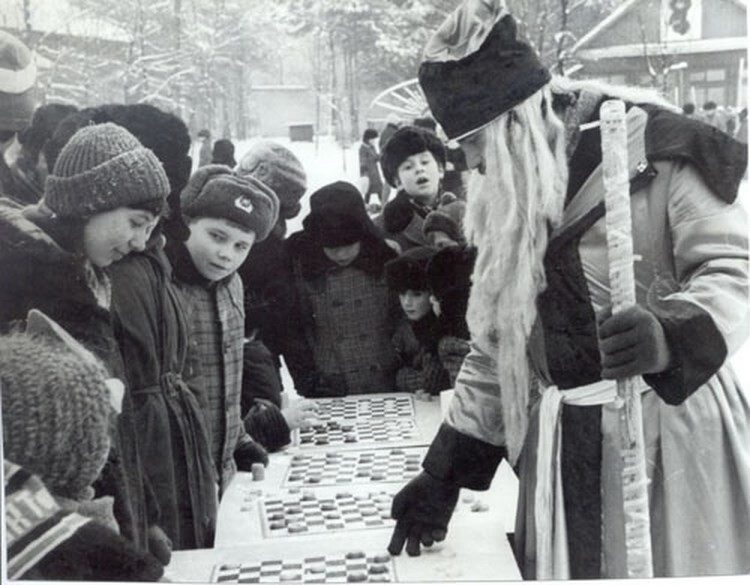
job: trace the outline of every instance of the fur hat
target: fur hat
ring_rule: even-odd
[[[424,291],[428,290],[426,270],[429,260],[436,254],[437,250],[431,247],[421,246],[410,249],[397,258],[386,263],[385,270],[387,283],[390,288],[400,293],[410,290],[419,291]]]
[[[419,69],[419,80],[431,111],[450,139],[462,138],[475,131],[530,97],[550,81],[551,76],[529,44],[517,36],[516,22],[503,3],[484,0],[467,0],[449,16],[429,41],[424,52],[424,60]]]
[[[458,244],[466,243],[463,234],[462,225],[467,203],[461,200],[456,200],[446,205],[442,205],[427,215],[422,228],[425,239],[430,240],[429,233],[437,231],[441,231],[445,233]]]
[[[307,177],[300,161],[290,150],[279,144],[268,140],[261,140],[252,145],[242,158],[236,171],[241,175],[251,175],[264,183],[276,193],[280,204],[280,218],[289,219],[296,217],[301,208],[300,201],[307,188]]]
[[[140,142],[123,127],[110,123],[81,127],[62,149],[51,174],[47,177],[44,200],[48,208],[61,217],[84,217],[126,206],[148,206],[158,211],[163,207],[169,192],[169,183],[161,164],[152,151],[142,146]]]
[[[35,104],[34,87],[36,80],[37,70],[31,51],[16,37],[4,31],[0,31],[0,130],[20,131],[30,124],[34,110]]]
[[[431,152],[440,166],[445,167],[446,159],[445,147],[440,139],[432,132],[416,126],[405,126],[398,129],[385,144],[381,156],[381,163],[384,176],[387,182],[395,188],[398,177],[398,168],[408,157],[426,151]]]
[[[362,196],[355,186],[347,182],[339,181],[324,186],[310,196],[310,212],[303,222],[303,228],[313,239],[317,244],[323,247],[337,247],[349,245],[362,240],[375,229],[367,213]]]
[[[110,445],[108,427],[110,412],[110,393],[106,381],[106,372],[99,364],[85,360],[62,342],[43,335],[15,333],[0,337],[0,379],[2,383],[2,420],[5,457],[39,475],[52,492],[64,497],[80,499],[99,474],[106,461]]]
[[[34,113],[30,125],[26,129],[19,133],[18,139],[25,149],[37,155],[39,154],[47,141],[51,138],[60,122],[71,114],[77,112],[77,108],[70,105],[53,103],[40,106]]]
[[[450,292],[459,289],[469,289],[471,285],[471,277],[476,257],[476,249],[472,247],[460,246],[449,246],[439,251],[429,260],[426,270],[427,285],[432,294],[439,300],[446,297]]]
[[[233,172],[229,167],[221,165],[207,165],[200,168],[193,174],[181,195],[181,210],[184,215],[191,218],[208,217],[225,219],[234,222],[256,234],[256,241],[261,241],[266,238],[278,219],[279,203],[275,193],[266,185],[252,176],[241,176]]]

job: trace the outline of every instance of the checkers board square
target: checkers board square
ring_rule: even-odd
[[[311,491],[306,491],[300,494],[281,495],[263,498],[260,502],[260,513],[264,536],[270,538],[325,533],[338,530],[350,530],[391,526],[395,523],[390,516],[392,495],[385,492],[372,492],[365,494],[354,494],[347,492],[341,492],[329,497],[319,497]]]
[[[301,452],[292,457],[284,481],[285,486],[320,486],[350,484],[368,484],[372,482],[388,482],[403,483],[416,476],[421,470],[421,463],[426,450],[422,447],[411,447],[374,449],[358,451]]]
[[[394,562],[388,553],[366,553],[362,551],[352,551],[346,553],[323,555],[305,558],[301,560],[265,560],[237,563],[226,563],[215,565],[210,582],[217,583],[329,583],[374,582],[391,582],[396,580]]]

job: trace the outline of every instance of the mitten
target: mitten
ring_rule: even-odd
[[[422,472],[397,493],[393,501],[391,515],[397,522],[388,549],[391,554],[399,555],[406,542],[406,551],[411,557],[420,555],[420,544],[429,547],[435,542],[443,541],[447,533],[447,528],[458,499],[459,487],[450,482],[434,478],[426,472]]]
[[[252,463],[261,463],[266,467],[269,461],[267,451],[258,443],[254,441],[248,441],[238,446],[235,450],[234,457],[238,470],[243,471],[252,471]]]

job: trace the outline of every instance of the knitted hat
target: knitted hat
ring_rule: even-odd
[[[429,41],[424,53],[424,60],[419,69],[419,80],[431,111],[450,139],[462,138],[485,125],[531,96],[549,82],[551,76],[528,43],[518,38],[515,19],[506,11],[505,3],[485,0],[467,0],[449,16]]]
[[[0,31],[0,130],[7,130],[18,131],[28,126],[32,118],[35,106],[34,87],[36,80],[37,70],[31,51],[18,39],[5,31]]]
[[[78,500],[97,477],[106,461],[109,448],[108,424],[110,412],[108,388],[105,381],[106,373],[100,365],[85,361],[61,342],[43,336],[16,333],[0,337],[0,379],[2,383],[2,420],[5,457],[39,475],[50,490],[58,495]]]
[[[429,242],[429,236],[430,232],[441,231],[448,235],[451,239],[460,244],[464,243],[464,238],[462,228],[463,219],[466,208],[466,203],[460,199],[446,205],[442,205],[427,215],[423,224],[422,229],[425,237]]]
[[[476,257],[476,248],[450,246],[439,251],[429,260],[426,270],[427,285],[432,294],[440,300],[456,289],[468,289],[471,285],[471,277]]]
[[[349,245],[362,240],[369,233],[374,232],[374,227],[367,213],[362,196],[354,185],[343,181],[338,181],[321,188],[310,196],[310,212],[303,222],[303,227],[321,247],[339,247]]]
[[[279,199],[280,207],[280,218],[289,219],[296,217],[301,208],[300,201],[307,188],[307,178],[303,167],[299,160],[290,150],[279,144],[268,140],[260,140],[251,146],[248,152],[242,158],[237,168],[237,172],[241,175],[249,174],[260,180],[273,190]]]
[[[150,205],[159,208],[163,205],[169,192],[169,184],[165,173],[157,157],[124,128],[111,123],[106,123],[84,127],[77,131],[60,152],[52,172],[47,178],[44,201],[51,210],[61,217],[89,216],[123,207]]]
[[[410,249],[397,258],[386,263],[385,270],[387,283],[390,288],[400,293],[409,290],[419,291],[428,290],[426,271],[429,260],[436,254],[437,250],[431,247],[421,246]]]
[[[180,197],[182,213],[189,218],[209,217],[225,219],[233,222],[256,234],[256,241],[261,241],[266,238],[278,219],[279,203],[275,193],[266,185],[252,176],[240,176],[224,165],[207,165],[198,169],[192,176]]]
[[[440,166],[445,167],[446,159],[445,147],[441,141],[434,133],[422,128],[414,126],[404,126],[396,131],[385,144],[381,156],[381,163],[384,176],[387,182],[395,188],[398,175],[398,168],[408,157],[426,151],[431,152]]]

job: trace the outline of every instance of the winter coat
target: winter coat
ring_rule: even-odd
[[[750,567],[750,404],[726,360],[746,338],[748,318],[748,233],[745,213],[734,197],[747,162],[747,152],[728,137],[682,117],[650,106],[632,107],[628,114],[630,182],[634,253],[643,259],[635,263],[636,302],[650,309],[663,326],[673,363],[664,373],[643,375],[642,413],[649,496],[653,573],[655,577],[746,573]],[[544,418],[539,403],[534,407],[519,464],[520,484],[514,547],[525,578],[537,578],[537,523],[564,513],[571,578],[625,577],[620,468],[618,410],[607,404],[599,406],[568,405],[565,400],[576,388],[602,383],[595,314],[611,302],[610,298],[601,168],[596,161],[587,178],[578,181],[560,225],[551,236],[544,261],[548,286],[537,301],[543,344],[532,338],[528,349],[540,378],[559,389],[546,389],[541,401],[562,394],[561,418]],[[486,487],[499,460],[499,447],[505,443],[493,348],[473,346],[458,377],[456,397],[424,464],[430,472],[444,478],[471,452],[484,451],[480,460],[493,464],[476,465],[457,482]],[[548,500],[553,509],[537,519],[535,510],[540,432],[558,429],[556,419],[561,426],[560,472],[562,495],[554,484]],[[580,142],[570,168],[582,151],[597,148],[598,132]],[[563,510],[553,504],[562,500]]]
[[[8,549],[7,575],[12,580],[65,581],[158,581],[163,573],[163,566],[147,552],[140,550],[113,530],[79,514],[62,510],[39,478],[11,462],[4,461],[6,542]]]
[[[299,232],[288,239],[292,276],[296,297],[292,322],[298,323],[298,332],[290,332],[299,344],[296,350],[286,347],[285,360],[294,378],[297,390],[302,396],[345,395],[394,391],[395,387],[396,358],[391,342],[400,310],[394,295],[388,289],[383,273],[383,265],[396,255],[382,240],[370,239],[363,240],[360,254],[351,265],[342,268],[332,263],[304,232]]]
[[[441,363],[437,351],[439,339],[438,319],[431,312],[418,322],[403,321],[398,327],[392,339],[399,362],[396,378],[396,389],[400,391],[413,392],[420,390],[435,396],[450,386],[448,373]]]
[[[0,330],[6,332],[14,326],[24,326],[27,313],[32,308],[40,310],[58,323],[75,338],[101,359],[113,377],[122,377],[122,364],[114,335],[111,314],[106,299],[109,295],[110,281],[103,272],[95,269],[80,256],[67,251],[59,245],[68,235],[60,233],[47,215],[34,208],[22,208],[8,199],[0,199],[0,281]],[[114,512],[121,534],[141,550],[146,550],[148,526],[159,522],[158,507],[142,470],[141,456],[137,447],[133,406],[128,393],[123,397],[121,414],[112,421],[112,444],[108,460],[95,486],[97,496],[114,496]]]
[[[234,458],[234,452],[238,446],[252,441],[245,430],[240,416],[240,405],[245,317],[244,312],[242,283],[237,273],[214,283],[209,282],[198,273],[184,244],[170,241],[166,250],[173,268],[174,280],[184,300],[185,318],[190,325],[189,336],[200,362],[200,382],[203,412],[208,426],[210,451],[218,472],[221,493],[226,489],[237,470]]]
[[[380,196],[383,190],[383,184],[378,166],[379,156],[373,145],[362,143],[359,149],[359,172],[360,176],[365,176],[369,179],[368,187],[368,191],[364,196],[374,193]]]
[[[156,495],[161,512],[161,526],[177,550],[212,547],[216,517],[216,474],[209,450],[207,429],[196,392],[201,391],[196,382],[198,367],[194,354],[190,353],[186,308],[173,280],[171,267],[162,249],[154,249],[146,253],[132,255],[112,266],[113,296],[113,310],[116,321],[116,332],[126,368],[125,373],[126,386],[135,406],[136,424],[144,468]]]

